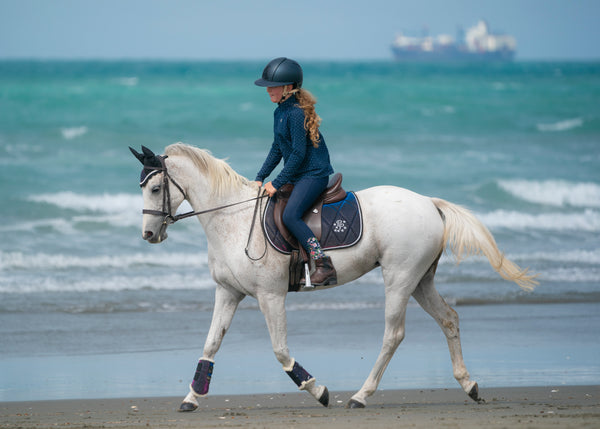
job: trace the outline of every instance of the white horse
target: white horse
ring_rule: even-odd
[[[166,226],[178,218],[171,216],[185,199],[189,202],[205,231],[208,244],[208,264],[216,286],[214,312],[202,355],[188,393],[180,407],[180,411],[194,411],[199,405],[198,399],[207,394],[215,357],[240,301],[247,296],[255,297],[266,320],[276,358],[299,388],[307,391],[323,405],[328,407],[329,395],[327,389],[297,363],[288,351],[285,301],[288,291],[288,275],[289,257],[269,246],[262,258],[253,261],[245,254],[248,238],[254,230],[248,246],[248,255],[260,256],[265,250],[259,216],[253,216],[259,189],[257,183],[246,179],[234,171],[225,161],[217,159],[208,152],[179,142],[166,148],[164,157],[157,157],[144,147],[144,155],[133,152],[145,165],[146,180],[143,184],[144,213],[143,218],[143,239],[156,244],[167,238]],[[382,348],[372,370],[360,390],[353,395],[346,407],[365,408],[369,396],[374,393],[392,356],[404,337],[406,307],[411,296],[434,318],[446,336],[452,362],[454,376],[464,391],[475,401],[480,401],[477,383],[471,379],[463,361],[457,313],[448,305],[435,289],[434,278],[439,257],[448,244],[458,261],[465,256],[481,253],[486,256],[492,266],[503,278],[516,282],[523,290],[532,290],[537,283],[533,276],[504,257],[487,228],[467,210],[444,200],[423,196],[399,187],[378,186],[355,193],[361,206],[364,224],[362,238],[355,246],[328,252],[337,270],[338,286],[353,281],[376,267],[381,266],[385,287],[385,326]]]

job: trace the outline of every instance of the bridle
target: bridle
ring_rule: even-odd
[[[162,211],[156,210],[143,209],[141,213],[161,216],[165,216],[165,221],[170,220],[174,223],[177,219],[171,213],[172,209],[171,205],[169,181],[171,181],[183,195],[186,199],[186,194],[182,187],[171,177],[167,169],[165,162],[166,157],[157,156],[161,163],[161,167],[146,167],[144,168],[153,170],[149,175],[149,176],[159,172],[163,172],[163,179],[162,183],[164,191],[163,194]],[[139,186],[143,188],[147,182],[146,181]]]
[[[252,258],[248,253],[248,248],[252,234],[259,206],[259,202],[263,199],[269,197],[264,192],[264,188],[259,188],[257,197],[201,211],[192,211],[176,215],[172,215],[169,180],[174,185],[187,200],[187,195],[183,189],[173,178],[169,173],[165,162],[166,156],[155,156],[161,163],[161,167],[152,167],[146,166],[145,168],[152,171],[140,185],[142,188],[147,184],[147,180],[150,176],[160,172],[163,173],[162,185],[163,189],[163,193],[162,210],[157,210],[143,209],[141,213],[158,216],[163,216],[163,221],[158,236],[158,240],[161,241],[168,226],[182,219],[220,210],[252,201],[257,201],[255,208],[251,227],[246,248],[246,254],[250,259],[255,260],[261,259],[267,251],[265,246],[265,253],[257,259]],[[266,236],[265,238],[265,244],[266,246]]]

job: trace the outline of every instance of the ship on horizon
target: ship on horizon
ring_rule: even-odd
[[[394,58],[399,61],[510,61],[514,59],[516,48],[516,40],[513,36],[505,34],[494,34],[489,31],[488,23],[481,19],[475,26],[469,28],[466,32],[460,31],[456,39],[444,33],[434,37],[427,35],[420,37],[412,37],[399,34],[392,43],[391,48]]]

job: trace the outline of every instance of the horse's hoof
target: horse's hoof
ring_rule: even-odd
[[[366,405],[360,402],[353,399],[352,399],[347,403],[346,408],[350,409],[365,408],[366,406]]]
[[[479,384],[475,383],[468,394],[469,397],[473,400],[478,403],[481,403],[486,402],[480,397],[479,396],[478,385]]]
[[[198,406],[192,403],[188,402],[183,402],[180,406],[179,410],[177,411],[182,412],[188,412],[195,411],[198,407]]]
[[[329,393],[327,388],[325,387],[324,391],[321,396],[318,400],[324,407],[328,407],[329,405]]]

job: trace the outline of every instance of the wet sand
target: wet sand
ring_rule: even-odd
[[[344,409],[351,392],[330,392],[330,408],[324,408],[305,393],[209,396],[203,400],[199,409],[191,413],[178,413],[177,409],[182,398],[140,398],[19,402],[0,402],[0,428],[54,428],[58,427],[79,428],[210,428],[233,427],[264,428],[298,427],[353,428],[387,428],[392,427],[435,428],[600,428],[600,386],[551,386],[546,387],[491,388],[480,390],[485,403],[477,404],[459,389],[388,390],[374,393],[365,409]]]

